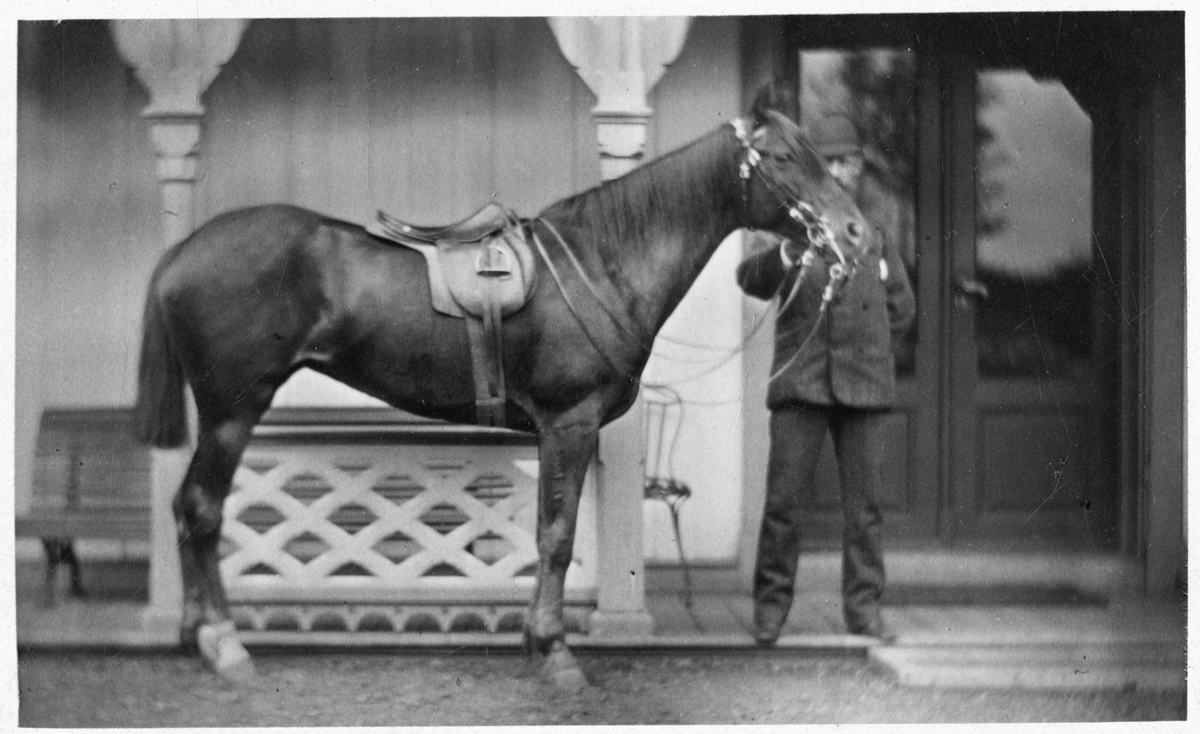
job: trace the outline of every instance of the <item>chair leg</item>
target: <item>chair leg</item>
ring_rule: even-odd
[[[77,598],[84,598],[88,595],[86,590],[83,585],[81,564],[76,554],[74,547],[73,540],[68,540],[65,551],[66,561],[70,569],[71,587],[71,595]]]
[[[47,562],[43,593],[43,602],[46,607],[54,607],[57,603],[57,574],[60,566],[67,565],[70,575],[70,593],[75,597],[81,598],[87,595],[83,585],[81,565],[75,552],[72,538],[47,537],[42,539],[47,558]]]
[[[62,561],[62,541],[56,538],[42,538],[42,542],[46,555],[46,565],[43,589],[43,605],[49,609],[57,605],[56,577],[58,568]]]

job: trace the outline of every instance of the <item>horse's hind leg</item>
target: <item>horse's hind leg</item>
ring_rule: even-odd
[[[249,656],[236,638],[233,621],[219,571],[219,549],[224,501],[230,490],[231,480],[262,409],[250,409],[217,420],[207,419],[202,415],[196,450],[182,485],[173,503],[177,527],[184,594],[184,613],[181,628],[181,637],[185,647],[196,647],[220,675],[236,680],[253,678],[254,668]]]
[[[539,438],[539,505],[537,542],[539,554],[537,582],[526,622],[525,636],[528,653],[543,656],[543,674],[557,687],[574,690],[587,686],[586,678],[565,644],[563,608],[565,578],[572,555],[579,500],[587,467],[596,450],[598,424],[594,419],[567,415],[541,430]]]

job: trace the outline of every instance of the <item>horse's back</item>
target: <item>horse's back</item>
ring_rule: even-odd
[[[202,282],[209,287],[228,281],[257,277],[280,259],[284,259],[328,218],[315,212],[291,205],[267,205],[234,210],[220,214],[203,225],[169,251],[164,257],[155,276],[161,295]]]
[[[469,356],[462,321],[433,314],[423,258],[414,251],[380,242],[357,225],[294,206],[272,205],[226,212],[207,223],[165,257],[154,287],[173,337],[191,361],[190,376],[203,376],[206,388],[210,383],[241,384],[249,380],[263,389],[282,381],[295,368],[307,365],[368,393],[392,401],[402,401],[410,390],[396,384],[395,365],[415,363],[399,381],[407,385],[428,371],[435,383],[457,364],[465,365],[464,383],[470,389]],[[428,361],[426,368],[413,362]]]

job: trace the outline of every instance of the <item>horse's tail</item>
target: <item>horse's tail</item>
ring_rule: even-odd
[[[152,281],[145,303],[143,321],[143,339],[139,365],[137,397],[134,418],[135,437],[145,444],[162,448],[179,447],[187,440],[187,416],[182,365],[173,347],[165,322],[160,298]]]

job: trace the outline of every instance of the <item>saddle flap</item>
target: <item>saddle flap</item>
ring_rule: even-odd
[[[456,304],[468,315],[481,318],[487,308],[487,299],[496,299],[502,317],[515,313],[528,301],[534,287],[536,270],[532,250],[526,241],[523,228],[517,225],[479,242],[463,243],[439,241],[437,251],[440,267],[450,293]]]

